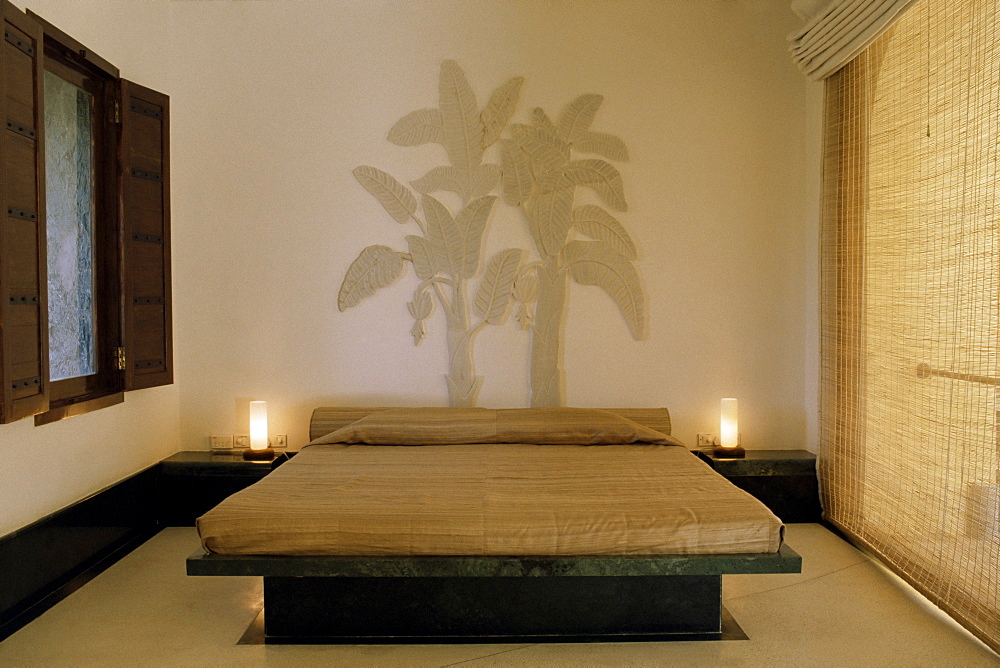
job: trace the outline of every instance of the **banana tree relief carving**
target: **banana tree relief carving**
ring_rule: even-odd
[[[531,329],[531,406],[565,405],[562,339],[568,280],[601,287],[619,306],[635,339],[645,334],[645,298],[635,266],[636,247],[622,224],[603,207],[592,204],[574,205],[577,187],[591,188],[609,209],[623,213],[627,208],[621,175],[607,160],[628,161],[628,151],[619,137],[589,129],[604,98],[590,94],[574,99],[554,124],[540,108],[533,110],[531,124],[510,125],[508,138],[501,138],[517,103],[523,79],[517,76],[496,90],[481,111],[462,70],[451,60],[441,63],[439,108],[415,110],[394,124],[388,139],[399,146],[416,146],[432,142],[443,145],[451,164],[435,167],[407,187],[382,170],[364,165],[353,170],[357,179],[399,224],[416,223],[422,234],[406,236],[408,253],[380,245],[367,246],[350,266],[341,286],[338,303],[341,312],[401,278],[410,262],[420,282],[407,306],[414,323],[411,333],[418,346],[426,334],[425,323],[439,304],[446,320],[449,361],[447,384],[451,406],[474,406],[483,378],[475,374],[473,340],[486,324],[503,325],[513,302],[517,304],[516,318],[523,329]],[[485,266],[473,299],[469,300],[470,281],[480,276],[484,234],[497,197],[491,195],[501,178],[506,203],[523,209],[540,258],[524,265],[524,250],[513,248],[497,252]],[[462,203],[456,216],[433,193],[454,192]],[[499,141],[502,166],[483,162],[485,150]],[[607,158],[574,159],[574,152]]]
[[[471,301],[469,282],[481,273],[485,229],[497,197],[490,195],[501,179],[501,166],[483,162],[484,151],[497,142],[515,108],[523,79],[515,77],[496,90],[481,110],[462,70],[450,59],[441,65],[438,108],[413,111],[392,126],[387,139],[400,146],[409,147],[433,142],[444,146],[450,164],[435,167],[411,184],[412,190],[384,171],[368,166],[357,167],[353,174],[399,224],[416,223],[422,234],[407,235],[408,253],[380,245],[366,247],[348,269],[339,291],[338,306],[341,312],[400,279],[410,264],[421,281],[407,305],[414,322],[411,332],[418,346],[426,334],[425,323],[438,303],[446,319],[449,371],[446,376],[450,406],[474,406],[483,378],[475,373],[473,349],[475,337],[487,324],[500,325],[506,320],[513,298],[514,281],[521,269],[524,253],[523,249],[506,249],[495,254],[488,262]],[[462,204],[455,216],[433,193],[441,191],[456,193]]]
[[[572,153],[596,154],[613,161],[628,161],[628,150],[619,137],[589,130],[604,97],[587,93],[570,102],[555,125],[540,107],[533,110],[531,124],[512,124],[510,137],[500,141],[503,170],[503,191],[507,203],[523,208],[540,258],[518,271],[513,294],[518,305],[517,318],[523,328],[532,330],[530,383],[532,406],[560,406],[565,404],[562,340],[568,276],[580,284],[600,286],[618,305],[635,340],[645,335],[645,297],[633,262],[637,248],[621,223],[600,205],[573,206],[577,187],[583,186],[593,190],[610,210],[623,213],[627,208],[621,175],[608,161],[594,158],[574,159]],[[572,239],[571,231],[590,239]]]

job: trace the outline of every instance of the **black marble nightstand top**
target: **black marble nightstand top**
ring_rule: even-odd
[[[697,451],[698,456],[705,460],[719,473],[727,477],[738,476],[774,476],[797,475],[814,475],[816,468],[816,454],[803,450],[749,450],[745,450],[745,458],[723,458],[714,456],[711,451]]]
[[[275,458],[269,461],[248,461],[243,459],[241,448],[230,451],[181,451],[161,461],[161,471],[165,473],[202,476],[223,475],[258,475],[262,476],[288,459],[288,455],[284,452],[276,453]]]
[[[736,486],[748,492],[766,505],[785,522],[818,522],[821,518],[815,455],[805,450],[745,450],[745,458],[727,458],[717,457],[710,451],[695,451],[696,455]]]

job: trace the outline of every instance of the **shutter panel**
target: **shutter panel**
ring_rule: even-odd
[[[0,45],[0,117],[5,125],[0,138],[0,422],[7,423],[48,410],[48,340],[46,250],[43,152],[44,122],[41,85],[43,48],[41,27],[6,0],[0,0],[4,38]]]
[[[121,187],[123,335],[125,358],[125,390],[132,390],[173,383],[171,309],[169,170],[169,99],[166,95],[121,79]]]

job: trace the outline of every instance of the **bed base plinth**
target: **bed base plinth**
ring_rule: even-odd
[[[802,559],[785,544],[774,554],[529,558],[505,557],[286,557],[205,555],[201,550],[187,559],[188,575],[264,576],[264,641],[268,643],[536,642],[540,641],[705,640],[746,637],[722,607],[722,575],[733,573],[800,573]]]
[[[555,640],[661,637],[677,634],[721,634],[721,576],[518,578],[348,578],[264,577],[265,614],[264,621],[265,642],[278,643],[392,642],[401,639],[423,642],[453,642],[462,638],[488,638],[506,641],[547,638]]]

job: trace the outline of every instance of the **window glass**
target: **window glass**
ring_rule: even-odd
[[[94,178],[93,95],[47,70],[44,75],[46,200],[47,230],[50,379],[54,381],[93,374],[96,370],[95,340],[96,320],[94,305]]]

